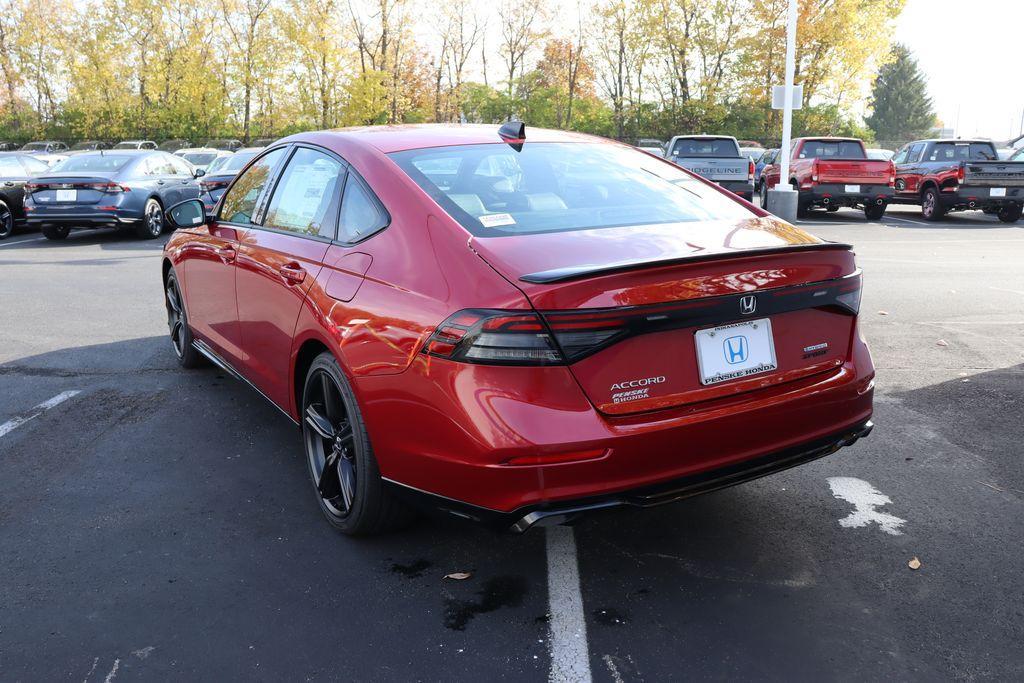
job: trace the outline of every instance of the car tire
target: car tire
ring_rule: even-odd
[[[940,196],[937,188],[929,187],[922,194],[921,207],[922,205],[922,217],[928,221],[938,221],[942,219],[945,214],[945,209],[941,206]]]
[[[880,204],[882,205],[874,204],[867,204],[864,208],[865,218],[870,221],[877,221],[882,219],[887,209],[887,204]]]
[[[315,497],[323,514],[334,528],[348,535],[361,536],[378,534],[406,526],[414,517],[413,512],[387,488],[381,476],[356,398],[334,355],[325,351],[315,359],[307,372],[302,391],[301,412],[303,440],[308,470]]]
[[[1019,220],[1024,212],[1024,205],[1018,204],[1013,205],[1005,205],[999,208],[998,213],[998,218],[1001,222],[1008,223],[1014,223]]]
[[[10,237],[14,229],[14,218],[10,209],[6,203],[0,200],[0,240]]]
[[[796,214],[797,218],[807,218],[810,212],[810,204],[807,202],[800,199],[799,189],[796,179],[790,181],[793,191],[797,193],[797,210]]]
[[[47,239],[54,240],[63,240],[68,237],[70,230],[67,226],[46,225],[42,227],[42,233]]]
[[[180,366],[187,369],[199,367],[204,364],[205,357],[193,346],[193,336],[190,329],[184,299],[175,273],[172,268],[168,273],[165,282],[165,307],[167,311],[169,333],[172,346]]]
[[[136,234],[143,239],[154,239],[160,236],[163,231],[164,223],[163,210],[158,200],[154,198],[149,198],[146,202],[142,217],[140,221],[135,227]]]
[[[759,192],[760,204],[762,209],[766,209],[768,200],[768,188],[766,183],[761,183],[759,188]]]

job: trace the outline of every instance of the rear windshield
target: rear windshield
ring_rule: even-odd
[[[944,142],[935,144],[928,157],[929,161],[989,160],[997,160],[997,154],[992,144],[976,142],[968,143]]]
[[[132,159],[137,157],[125,155],[107,154],[89,154],[72,156],[58,163],[51,168],[50,172],[87,172],[94,171],[113,172],[118,171],[127,165]]]
[[[746,208],[669,163],[639,151],[610,144],[580,143],[526,143],[519,151],[507,144],[483,144],[421,149],[393,153],[389,156],[425,191],[472,234],[481,237],[604,228],[637,225],[751,218],[753,214]]]
[[[214,153],[187,153],[182,155],[183,158],[195,165],[205,166],[215,159],[218,155]]]
[[[735,157],[740,156],[738,145],[733,140],[727,139],[680,139],[673,145],[672,155],[682,157]]]
[[[124,141],[126,142],[120,142],[114,145],[112,149],[137,149],[140,147],[140,143],[134,142]]]
[[[830,141],[808,140],[803,143],[799,158],[827,158],[850,159],[866,159],[864,148],[860,143],[853,141]]]
[[[21,148],[22,150],[29,151],[43,151],[47,149],[49,143],[43,142],[35,142],[33,143],[28,143]]]
[[[230,156],[223,157],[226,161],[217,167],[218,172],[237,172],[255,156],[255,151],[248,153],[236,153]]]

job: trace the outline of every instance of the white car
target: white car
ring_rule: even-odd
[[[207,167],[217,158],[225,156],[231,156],[233,152],[213,148],[202,147],[198,148],[187,148],[178,150],[173,154],[183,158],[196,168],[194,169],[206,171]]]
[[[68,157],[69,148],[66,143],[58,141],[38,141],[25,144],[19,151],[30,155],[52,166]]]
[[[895,153],[894,151],[880,148],[870,148],[866,150],[867,158],[871,160],[888,160],[892,158]]]

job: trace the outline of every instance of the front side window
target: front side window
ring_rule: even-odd
[[[239,176],[223,197],[218,220],[246,225],[251,224],[258,200],[263,190],[284,153],[284,148],[271,151],[260,159],[243,174]]]
[[[672,164],[635,149],[604,143],[526,143],[518,151],[503,143],[466,145],[408,150],[388,155],[438,204],[472,234],[482,237],[653,224],[665,224],[717,220],[740,220],[754,215],[746,208]]]
[[[193,174],[192,170],[188,164],[180,158],[169,154],[162,154],[162,157],[166,164],[171,169],[169,174],[184,177],[191,177]]]
[[[306,148],[298,148],[288,163],[274,191],[263,223],[265,227],[306,235],[334,239],[334,226],[344,169],[341,162],[322,152]]]

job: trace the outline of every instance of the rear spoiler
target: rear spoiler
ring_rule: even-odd
[[[819,243],[791,244],[782,246],[710,253],[664,259],[637,259],[604,264],[587,264],[553,269],[527,274],[520,277],[520,281],[536,284],[547,284],[604,275],[619,272],[687,263],[697,263],[741,257],[762,256],[799,251],[812,251],[833,249],[851,250],[853,245],[837,242],[817,242]]]

